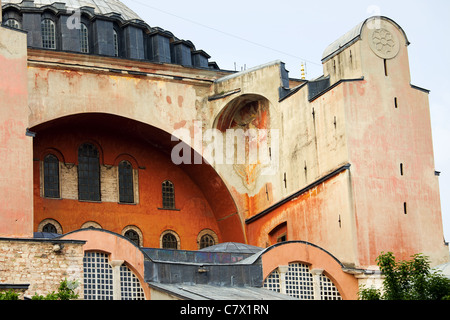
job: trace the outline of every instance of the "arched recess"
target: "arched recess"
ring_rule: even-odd
[[[263,96],[256,94],[244,94],[227,103],[216,117],[213,127],[223,132],[228,129],[239,128],[243,129],[248,128],[266,129],[270,128],[270,103],[268,99]]]
[[[37,134],[35,138],[35,158],[40,156],[36,149],[42,139],[49,137],[57,142],[68,143],[58,136],[58,131],[70,130],[75,133],[71,136],[73,146],[64,153],[65,160],[70,164],[77,163],[77,144],[84,141],[89,131],[95,128],[96,132],[112,132],[119,135],[132,143],[138,142],[158,150],[167,160],[171,162],[171,150],[180,142],[172,140],[171,134],[148,124],[131,119],[107,113],[84,113],[67,116],[46,122],[29,129]],[[193,160],[191,164],[182,164],[178,166],[198,187],[211,208],[219,229],[221,241],[246,243],[243,226],[234,200],[224,181],[212,166],[205,161],[200,164],[194,164]],[[125,156],[123,151],[113,155],[102,155],[102,164],[108,166],[114,165],[122,158],[131,160],[132,164],[140,167],[138,169],[146,170],[139,161],[129,156]],[[192,157],[198,156],[192,149]]]
[[[357,300],[358,282],[354,276],[343,271],[343,264],[328,252],[322,248],[310,243],[302,241],[291,241],[278,244],[268,248],[262,253],[263,277],[265,279],[275,270],[281,266],[287,266],[292,263],[302,263],[309,266],[310,270],[323,270],[323,274],[327,276],[333,283],[336,287],[344,300]]]

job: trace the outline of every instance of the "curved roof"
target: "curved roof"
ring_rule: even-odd
[[[225,242],[227,243],[223,243],[212,246],[200,250],[198,251],[209,252],[234,253],[248,253],[252,254],[257,253],[263,250],[263,248],[258,247],[240,243],[230,242]]]
[[[360,39],[363,28],[366,23],[370,20],[377,19],[381,19],[386,20],[392,23],[399,28],[402,32],[405,38],[407,46],[409,43],[408,39],[404,31],[396,22],[391,19],[387,17],[381,16],[373,16],[361,22],[341,37],[332,43],[327,47],[323,53],[322,58],[322,62],[329,59],[355,42]]]
[[[9,4],[14,4],[20,7],[31,7],[40,8],[44,6],[48,6],[53,5],[59,7],[63,4],[65,4],[67,10],[75,10],[84,7],[89,7],[93,8],[95,13],[100,15],[119,14],[121,15],[123,20],[142,20],[137,14],[125,5],[120,1],[116,0],[34,0],[34,6],[32,1],[15,0],[2,0],[2,5]]]

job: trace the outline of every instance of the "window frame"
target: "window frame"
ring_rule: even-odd
[[[55,50],[57,49],[56,25],[56,24],[53,19],[46,17],[44,17],[41,21],[41,30],[42,44],[42,48],[46,49]],[[46,22],[50,22],[48,26],[45,26]],[[47,31],[50,32],[50,36],[46,34]],[[48,28],[48,30],[45,29]]]
[[[90,142],[87,142],[80,145],[78,149],[78,166],[77,170],[78,174],[78,201],[97,202],[101,202],[101,179],[100,156],[100,152],[98,147]],[[85,146],[91,146],[93,151],[94,149],[96,153],[96,156],[82,155],[80,150]],[[80,189],[87,188],[87,191]],[[95,168],[97,171],[90,170]]]
[[[42,168],[43,190],[43,197],[49,199],[61,199],[60,166],[60,162],[57,156],[53,154],[49,153],[44,158],[42,162]],[[52,176],[49,175],[51,170],[55,170],[55,174]],[[56,166],[53,168],[48,168],[52,164]],[[54,194],[49,194],[50,190],[56,193]],[[47,161],[52,157],[52,162]],[[54,186],[50,188],[49,184]],[[55,181],[49,181],[53,179]]]
[[[121,204],[136,204],[135,185],[134,169],[131,161],[124,160],[119,163],[118,168],[118,180],[119,202]],[[125,173],[124,170],[129,170]],[[125,164],[128,167],[124,167]]]
[[[167,210],[178,210],[176,209],[175,196],[175,189],[174,184],[173,182],[169,180],[165,180],[162,184],[162,208],[160,209]],[[168,191],[167,188],[172,188]]]

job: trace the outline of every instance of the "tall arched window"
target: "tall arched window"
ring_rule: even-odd
[[[44,197],[49,198],[60,198],[59,170],[59,161],[57,157],[49,153],[44,159],[43,165],[44,189]]]
[[[163,209],[175,209],[175,203],[174,186],[172,182],[170,181],[164,181],[162,185],[162,191]]]
[[[79,200],[94,201],[101,201],[100,190],[100,176],[99,153],[96,147],[91,144],[87,143],[80,146],[78,152],[78,180]]]
[[[119,165],[119,199],[120,203],[134,203],[134,193],[133,172],[133,168],[130,162],[126,161],[122,161]]]
[[[80,34],[80,38],[81,52],[84,53],[89,53],[89,35],[87,26],[83,23],[81,23]]]
[[[55,27],[55,23],[50,19],[44,19],[41,23],[42,43],[42,47],[48,49],[56,49],[56,40]]]
[[[119,56],[119,39],[118,34],[116,30],[113,30],[113,36],[114,52],[114,56],[117,57]]]

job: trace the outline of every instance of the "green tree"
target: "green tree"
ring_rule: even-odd
[[[450,279],[437,272],[432,272],[428,258],[422,254],[418,254],[411,256],[411,260],[401,261],[397,262],[392,252],[385,253],[383,252],[376,260],[378,266],[385,277],[383,281],[383,290],[380,290],[372,288],[360,287],[359,296],[360,300],[450,300]]]

